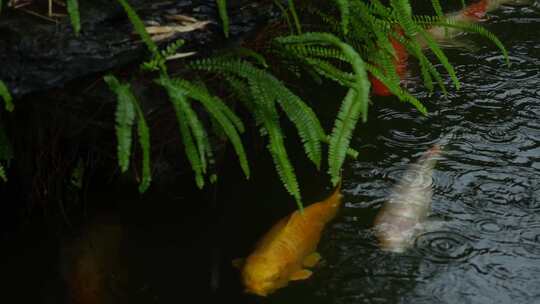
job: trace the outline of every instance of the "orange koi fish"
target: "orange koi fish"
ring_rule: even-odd
[[[308,279],[313,273],[307,269],[316,265],[321,257],[316,251],[322,231],[326,224],[335,217],[341,203],[340,185],[338,186],[332,195],[325,200],[311,205],[304,209],[303,214],[297,211],[280,220],[267,232],[257,244],[254,251],[247,258],[242,268],[242,279],[246,292],[261,296],[265,296],[287,285],[289,281]]]
[[[404,177],[395,187],[392,191],[390,198],[383,206],[377,215],[374,226],[375,233],[383,250],[397,252],[403,252],[412,244],[417,234],[423,229],[423,225],[431,209],[432,187],[432,172],[441,153],[440,145],[436,145],[429,150],[414,164],[405,172]]]

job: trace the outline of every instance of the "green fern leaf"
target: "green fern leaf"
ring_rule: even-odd
[[[122,172],[126,172],[129,166],[131,152],[132,134],[132,128],[135,118],[134,97],[128,84],[122,84],[112,75],[108,75],[103,78],[109,87],[117,96],[117,106],[115,116],[116,126],[116,135],[118,143],[117,148],[117,154],[120,168]]]
[[[406,91],[400,88],[398,84],[390,80],[380,71],[375,67],[369,64],[365,66],[373,76],[379,80],[396,96],[401,100],[408,102],[414,106],[418,111],[425,115],[427,114],[427,110],[423,104],[416,98]]]
[[[2,164],[0,164],[0,178],[2,181],[7,182],[7,178],[5,170]]]
[[[67,11],[69,15],[72,26],[76,35],[78,36],[80,32],[81,28],[79,10],[78,0],[68,0],[66,1],[67,5]]]
[[[11,112],[14,110],[14,106],[12,101],[12,97],[7,87],[4,82],[0,80],[0,95],[3,99],[4,101],[4,105],[5,109],[9,112]]]
[[[273,0],[273,2],[278,8],[281,12],[281,16],[285,19],[286,22],[291,34],[293,34],[294,31],[293,26],[288,13],[286,9],[280,2],[280,0]]]
[[[359,94],[353,89],[349,89],[347,94],[341,105],[329,142],[329,173],[334,185],[338,183],[341,175],[341,168],[345,158],[347,149],[349,146],[353,131],[362,111],[362,106],[360,101],[359,103]]]
[[[132,24],[133,24],[134,28],[137,33],[141,38],[153,56],[157,58],[162,56],[158,49],[156,43],[152,40],[145,27],[142,21],[135,11],[130,5],[127,0],[117,0],[122,6]]]
[[[442,17],[444,16],[443,12],[442,7],[439,0],[431,0],[433,8],[434,8],[435,12],[438,17]]]
[[[192,134],[190,130],[190,122],[189,124],[190,117],[195,115],[190,107],[186,97],[182,91],[178,87],[173,85],[168,78],[162,77],[159,81],[160,84],[165,87],[173,105],[177,118],[182,139],[187,157],[195,174],[195,180],[198,187],[201,188],[204,186],[204,181],[203,172],[204,174],[203,165],[201,159],[204,159],[204,151],[201,151],[199,146],[199,152],[195,144]]]
[[[223,30],[225,37],[229,38],[229,20],[227,12],[226,1],[227,0],[216,0],[220,17],[222,21]]]
[[[341,20],[342,30],[345,35],[348,33],[348,29],[350,17],[349,0],[335,0],[336,3],[339,9],[341,16]]]
[[[440,47],[428,33],[423,29],[418,27],[418,31],[420,35],[426,42],[428,46],[441,63],[448,73],[455,87],[459,90],[461,86],[453,66],[450,64],[448,59]]]
[[[303,208],[303,205],[301,201],[301,197],[299,188],[294,169],[290,163],[284,144],[283,137],[279,123],[278,115],[271,97],[268,92],[261,87],[259,82],[249,79],[250,88],[253,96],[256,102],[261,109],[261,113],[263,116],[263,121],[264,127],[269,136],[269,141],[268,148],[272,157],[279,176],[288,192],[294,197],[298,207],[302,212]]]
[[[139,143],[141,147],[142,153],[142,176],[141,180],[139,184],[139,192],[142,193],[146,192],[146,191],[150,185],[151,181],[150,152],[150,132],[142,111],[136,103],[137,115],[137,128]]]
[[[288,5],[295,24],[296,30],[298,34],[302,33],[301,24],[299,20],[297,12],[295,7],[294,0],[288,0]]]
[[[187,96],[200,102],[205,108],[220,125],[232,144],[240,163],[246,177],[249,178],[250,172],[248,163],[244,148],[237,130],[243,132],[244,128],[240,119],[218,98],[214,96],[210,96],[206,90],[191,83],[180,79],[174,80],[175,85],[183,88],[186,92]]]

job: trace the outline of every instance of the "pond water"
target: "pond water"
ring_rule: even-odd
[[[407,79],[407,85],[427,106],[431,113],[426,117],[389,99],[375,99],[367,125],[363,125],[353,141],[353,147],[361,147],[359,159],[346,163],[344,171],[344,207],[340,215],[326,231],[319,247],[324,260],[311,280],[292,284],[260,302],[268,303],[540,303],[540,14],[526,7],[506,7],[491,15],[485,26],[501,38],[509,51],[511,66],[507,67],[496,48],[472,36],[474,49],[448,49],[447,54],[456,68],[463,86],[460,91],[450,90],[448,98],[437,94],[430,96],[419,85],[421,80],[412,76]],[[432,215],[444,223],[418,236],[413,247],[401,254],[379,250],[372,228],[373,219],[394,184],[399,181],[408,164],[414,162],[422,152],[449,134],[453,137],[445,147],[444,158],[436,166],[433,178]]]
[[[243,182],[235,162],[225,165],[236,166],[234,170],[223,170],[215,197],[206,200],[217,202],[217,208],[195,201],[201,197],[184,192],[193,184],[183,184],[178,187],[181,197],[147,196],[140,201],[134,193],[124,195],[114,189],[90,196],[88,201],[119,205],[121,217],[97,229],[95,234],[105,233],[102,257],[116,255],[114,261],[106,257],[107,263],[87,256],[88,264],[108,265],[106,270],[90,271],[71,260],[73,253],[62,252],[66,246],[54,236],[42,237],[41,232],[13,243],[6,252],[2,290],[25,303],[62,303],[66,298],[65,273],[88,271],[96,277],[80,284],[104,290],[100,303],[172,303],[196,297],[196,303],[313,303],[330,304],[371,303],[540,303],[540,117],[540,14],[527,7],[505,7],[492,14],[485,25],[503,41],[510,54],[511,67],[505,66],[503,57],[494,46],[479,38],[466,36],[468,48],[446,49],[462,83],[462,90],[449,89],[449,97],[436,93],[430,96],[422,87],[417,68],[412,63],[406,85],[431,111],[425,116],[391,98],[374,98],[368,122],[360,126],[351,144],[361,152],[357,160],[347,160],[344,169],[344,203],[340,214],[324,233],[318,248],[323,258],[308,281],[294,282],[265,299],[243,294],[238,271],[231,266],[230,260],[248,254],[256,240],[277,220],[296,208],[291,198],[284,193],[263,144],[250,148],[249,156],[257,160],[251,183]],[[422,152],[450,134],[451,139],[444,149],[444,157],[436,166],[433,177],[432,216],[444,223],[419,235],[411,249],[401,254],[382,251],[378,246],[372,230],[373,221],[393,185],[399,181],[408,165],[416,160]],[[322,198],[328,179],[325,172],[315,173],[304,169],[300,153],[292,153],[306,203]],[[335,113],[337,99],[343,92],[326,89],[322,92],[314,89],[310,92],[330,119]],[[95,242],[78,246],[76,241],[74,253],[98,246]],[[113,284],[104,284],[106,275]],[[122,249],[116,248],[121,237]]]

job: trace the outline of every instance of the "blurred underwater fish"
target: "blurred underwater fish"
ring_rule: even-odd
[[[435,145],[430,149],[415,163],[410,166],[406,171],[402,179],[392,190],[388,201],[384,203],[381,209],[375,219],[374,230],[379,242],[380,247],[384,250],[401,253],[412,245],[416,236],[424,229],[427,217],[431,210],[432,192],[432,174],[435,166],[440,157],[441,151],[440,145]]]
[[[311,270],[304,269],[315,266],[321,258],[316,249],[320,239],[323,227],[335,217],[341,204],[340,182],[331,196],[324,200],[310,205],[301,212],[296,211],[279,221],[260,239],[252,253],[248,256],[243,266],[238,259],[232,263],[241,268],[242,279],[246,292],[262,296],[266,296],[274,291],[287,285],[290,280],[301,280],[309,278],[312,274]]]

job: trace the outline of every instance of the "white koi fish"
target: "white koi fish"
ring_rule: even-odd
[[[415,164],[411,165],[405,173],[403,178],[392,190],[389,200],[385,202],[375,219],[374,230],[382,249],[388,251],[399,252],[403,252],[412,245],[415,238],[422,230],[427,217],[431,209],[432,191],[432,172],[441,153],[441,149],[439,145],[435,145],[422,156]]]

